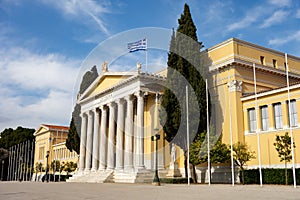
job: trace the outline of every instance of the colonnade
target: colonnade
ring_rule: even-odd
[[[115,100],[104,105],[100,105],[89,110],[81,113],[82,122],[81,129],[80,150],[79,167],[79,171],[83,172],[111,170],[118,170],[131,171],[145,168],[144,167],[144,102],[145,92],[140,91],[132,95],[131,95]]]

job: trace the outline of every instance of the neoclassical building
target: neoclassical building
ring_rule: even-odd
[[[257,168],[259,163],[257,154],[260,146],[261,152],[261,166],[265,168],[278,167],[285,167],[280,161],[273,145],[276,135],[282,135],[286,132],[292,134],[296,144],[295,153],[295,163],[299,168],[300,162],[299,146],[300,142],[299,114],[300,104],[300,91],[299,87],[300,75],[300,58],[287,54],[287,61],[284,53],[234,38],[231,38],[202,52],[204,66],[208,75],[208,86],[211,99],[211,112],[210,123],[213,128],[213,134],[219,135],[225,144],[235,143],[239,141],[248,144],[252,150],[256,152],[256,158],[247,163],[249,168]],[[91,182],[140,182],[151,181],[155,164],[154,143],[150,138],[155,134],[154,129],[158,127],[158,133],[162,136],[159,141],[158,164],[161,176],[165,176],[170,164],[170,145],[164,139],[164,134],[157,118],[157,107],[159,107],[159,96],[162,95],[166,76],[166,70],[153,74],[142,72],[141,65],[137,65],[136,72],[112,72],[108,70],[108,65],[104,64],[100,75],[78,99],[81,108],[82,121],[79,172],[68,181]],[[177,147],[177,160],[180,172],[184,174],[184,160],[183,151]],[[218,181],[218,172],[217,167],[211,177]],[[290,86],[288,89],[286,72],[287,66],[289,70],[289,80]],[[203,167],[197,171],[200,177],[203,172]],[[287,111],[290,106],[292,111]]]
[[[51,167],[50,166],[53,161],[59,161],[60,165],[63,165],[64,163],[71,162],[77,163],[78,159],[78,154],[74,151],[70,152],[65,145],[66,140],[68,135],[69,127],[57,125],[41,124],[39,128],[34,133],[35,138],[34,165],[35,172],[32,177],[32,179],[37,181],[40,180],[45,173],[47,166]],[[49,173],[53,174],[54,170],[49,168]],[[57,173],[59,172],[54,172]]]

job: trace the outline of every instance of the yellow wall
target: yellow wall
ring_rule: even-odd
[[[49,151],[48,163],[50,166],[50,163],[54,160],[60,160],[66,162],[77,162],[78,158],[77,154],[76,153],[72,153],[66,148],[65,143],[67,136],[68,132],[59,132],[47,130],[46,128],[42,127],[37,131],[35,140],[36,141],[35,148],[34,165],[37,163],[42,163],[44,170],[46,167],[47,160],[46,157],[47,151]],[[44,147],[43,150],[43,155],[42,159],[39,159],[40,153],[40,147]],[[54,150],[59,148],[63,150],[59,152],[61,152],[59,155],[54,152]]]
[[[127,79],[128,77],[129,76],[112,75],[107,75],[106,77],[101,80],[100,80],[98,84],[91,94],[88,96],[93,96],[99,93],[104,90],[109,88],[123,80]]]
[[[276,165],[283,165],[278,158],[278,154],[273,144],[275,140],[276,135],[284,135],[287,131],[290,135],[288,112],[288,104],[287,106],[288,95],[286,90],[283,91],[279,89],[270,92],[270,94],[265,93],[265,95],[258,97],[257,104],[258,110],[261,106],[268,105],[268,115],[269,129],[266,131],[260,131],[259,134],[261,146],[261,159],[263,167],[273,167]],[[300,101],[300,94],[299,87],[293,88],[290,91],[290,98],[296,100],[296,103],[298,115],[298,125],[292,129],[293,137],[296,145],[295,152],[295,163],[300,163],[300,154],[296,152],[299,148],[297,144],[300,144],[300,125],[299,121]],[[244,119],[245,140],[253,149],[256,153],[256,159],[255,159],[248,163],[249,166],[258,164],[258,148],[257,144],[258,138],[257,134],[253,133],[249,133],[248,115],[246,114],[244,115],[245,121]],[[274,119],[274,111],[273,104],[275,103],[281,103],[282,107],[283,120],[283,129],[276,129]],[[255,98],[243,100],[243,107],[244,113],[247,113],[247,109],[251,108],[255,108]],[[258,118],[259,125],[258,128],[261,129],[261,116],[259,113]]]
[[[231,117],[233,140],[234,143],[238,141],[245,142],[257,153],[257,134],[248,134],[249,130],[248,117],[247,109],[251,107],[255,107],[255,100],[242,100],[244,95],[254,94],[254,80],[252,63],[266,68],[263,70],[256,69],[257,93],[265,91],[272,90],[286,86],[286,78],[284,69],[285,58],[284,54],[279,52],[236,39],[230,39],[209,49],[204,56],[204,65],[210,69],[210,74],[211,78],[209,84],[209,89],[213,111],[213,127],[217,134],[222,134],[222,141],[227,144],[230,144],[230,119]],[[276,151],[273,145],[276,134],[283,134],[288,131],[287,105],[283,104],[283,112],[284,130],[270,130],[261,134],[262,160],[262,164],[267,167],[281,164]],[[269,127],[275,127],[273,119],[274,115],[272,105],[275,102],[280,101],[285,102],[287,98],[286,92],[280,93],[280,92],[259,99],[258,106],[265,105],[269,105],[268,111],[269,121]],[[300,73],[297,69],[300,65],[300,59],[292,56],[288,56],[289,70],[300,75]],[[242,81],[242,91],[229,91],[227,83],[235,80]],[[292,91],[291,99],[297,99],[297,105],[298,113],[300,113],[300,90],[297,88]],[[299,126],[293,131],[296,145],[300,142],[300,130]],[[276,60],[276,70],[281,70],[281,74],[270,71],[274,69],[273,63],[273,59]],[[258,165],[257,158],[248,163],[251,166]],[[296,83],[300,78],[290,78],[290,83]],[[300,163],[300,153],[296,154],[296,162]],[[261,64],[260,56],[264,56],[264,63]],[[261,121],[257,124],[261,127]]]

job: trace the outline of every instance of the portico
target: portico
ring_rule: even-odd
[[[157,94],[162,92],[165,78],[157,75],[140,72],[140,65],[135,72],[109,72],[105,66],[102,73],[88,89],[79,97],[78,102],[81,106],[81,120],[82,120],[80,140],[80,152],[78,176],[84,176],[90,174],[111,174],[108,172],[121,173],[136,174],[141,171],[149,171],[154,167],[153,152],[145,152],[145,142],[150,139],[153,134],[154,124],[155,119],[154,114],[154,110],[155,104],[151,105],[147,102],[154,102],[158,96]],[[164,148],[159,151],[159,166],[164,169],[165,163],[165,152]],[[147,111],[151,115],[144,116]],[[111,84],[105,84],[110,80]]]

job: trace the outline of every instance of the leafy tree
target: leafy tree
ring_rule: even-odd
[[[54,160],[51,162],[51,166],[50,166],[54,173],[55,172],[59,172],[60,166],[60,161],[58,160]]]
[[[207,141],[205,141],[206,135],[206,131],[202,133],[196,138],[196,139],[190,146],[190,161],[193,165],[197,165],[202,163],[206,163],[208,161],[207,146]],[[220,163],[226,163],[230,161],[230,150],[226,144],[222,143],[222,142],[221,138],[217,138],[216,136],[211,136],[210,139],[210,162],[215,164]]]
[[[71,161],[72,162],[68,162],[65,164],[64,171],[66,171],[68,173],[75,171],[77,167],[77,163],[75,163]]]
[[[15,130],[11,128],[8,128],[1,132],[0,135],[0,148],[3,148],[8,150],[11,147],[15,145],[23,142],[29,140],[34,140],[34,138],[33,134],[35,131],[35,129],[24,128],[19,126]]]
[[[292,159],[291,151],[292,152],[291,138],[286,131],[285,135],[282,136],[276,135],[276,142],[273,144],[278,153],[278,157],[280,158],[280,162],[284,161],[285,165],[285,174],[286,186],[288,183],[287,166],[287,162],[290,162]],[[294,144],[294,149],[295,147],[295,142]]]
[[[70,127],[67,140],[66,141],[66,146],[72,153],[73,149],[78,155],[80,152],[80,139],[81,121],[80,113],[81,111],[81,106],[78,104],[76,104],[72,113],[72,119],[71,117]],[[90,71],[87,71],[84,75],[81,82],[79,91],[79,95],[83,94],[86,89],[93,83],[98,76],[97,67],[93,66]]]
[[[254,153],[255,153],[254,151],[250,151],[248,145],[246,144],[240,143],[242,142],[238,142],[234,144],[233,145],[233,154],[234,162],[239,166],[241,171],[242,171],[242,184],[244,184],[244,167],[246,163],[246,162],[250,161],[250,160],[255,158]]]
[[[185,3],[183,13],[178,21],[179,26],[178,27],[176,33],[173,31],[170,43],[170,47],[168,55],[168,65],[166,85],[164,89],[164,93],[161,104],[166,112],[160,112],[160,119],[162,124],[164,124],[163,129],[166,134],[165,139],[169,142],[174,143],[181,147],[186,152],[187,149],[186,142],[186,117],[185,98],[186,100],[185,86],[189,84],[191,85],[190,92],[192,90],[195,94],[195,98],[189,95],[189,118],[191,119],[189,123],[190,129],[190,140],[194,139],[196,134],[203,132],[206,128],[206,108],[205,87],[205,83],[200,74],[201,69],[200,56],[200,50],[203,46],[201,42],[198,42],[196,31],[196,26],[195,26],[191,16],[189,6]],[[186,153],[185,152],[185,172],[187,173]],[[200,116],[202,121],[199,123]],[[179,56],[184,54],[184,57]]]

